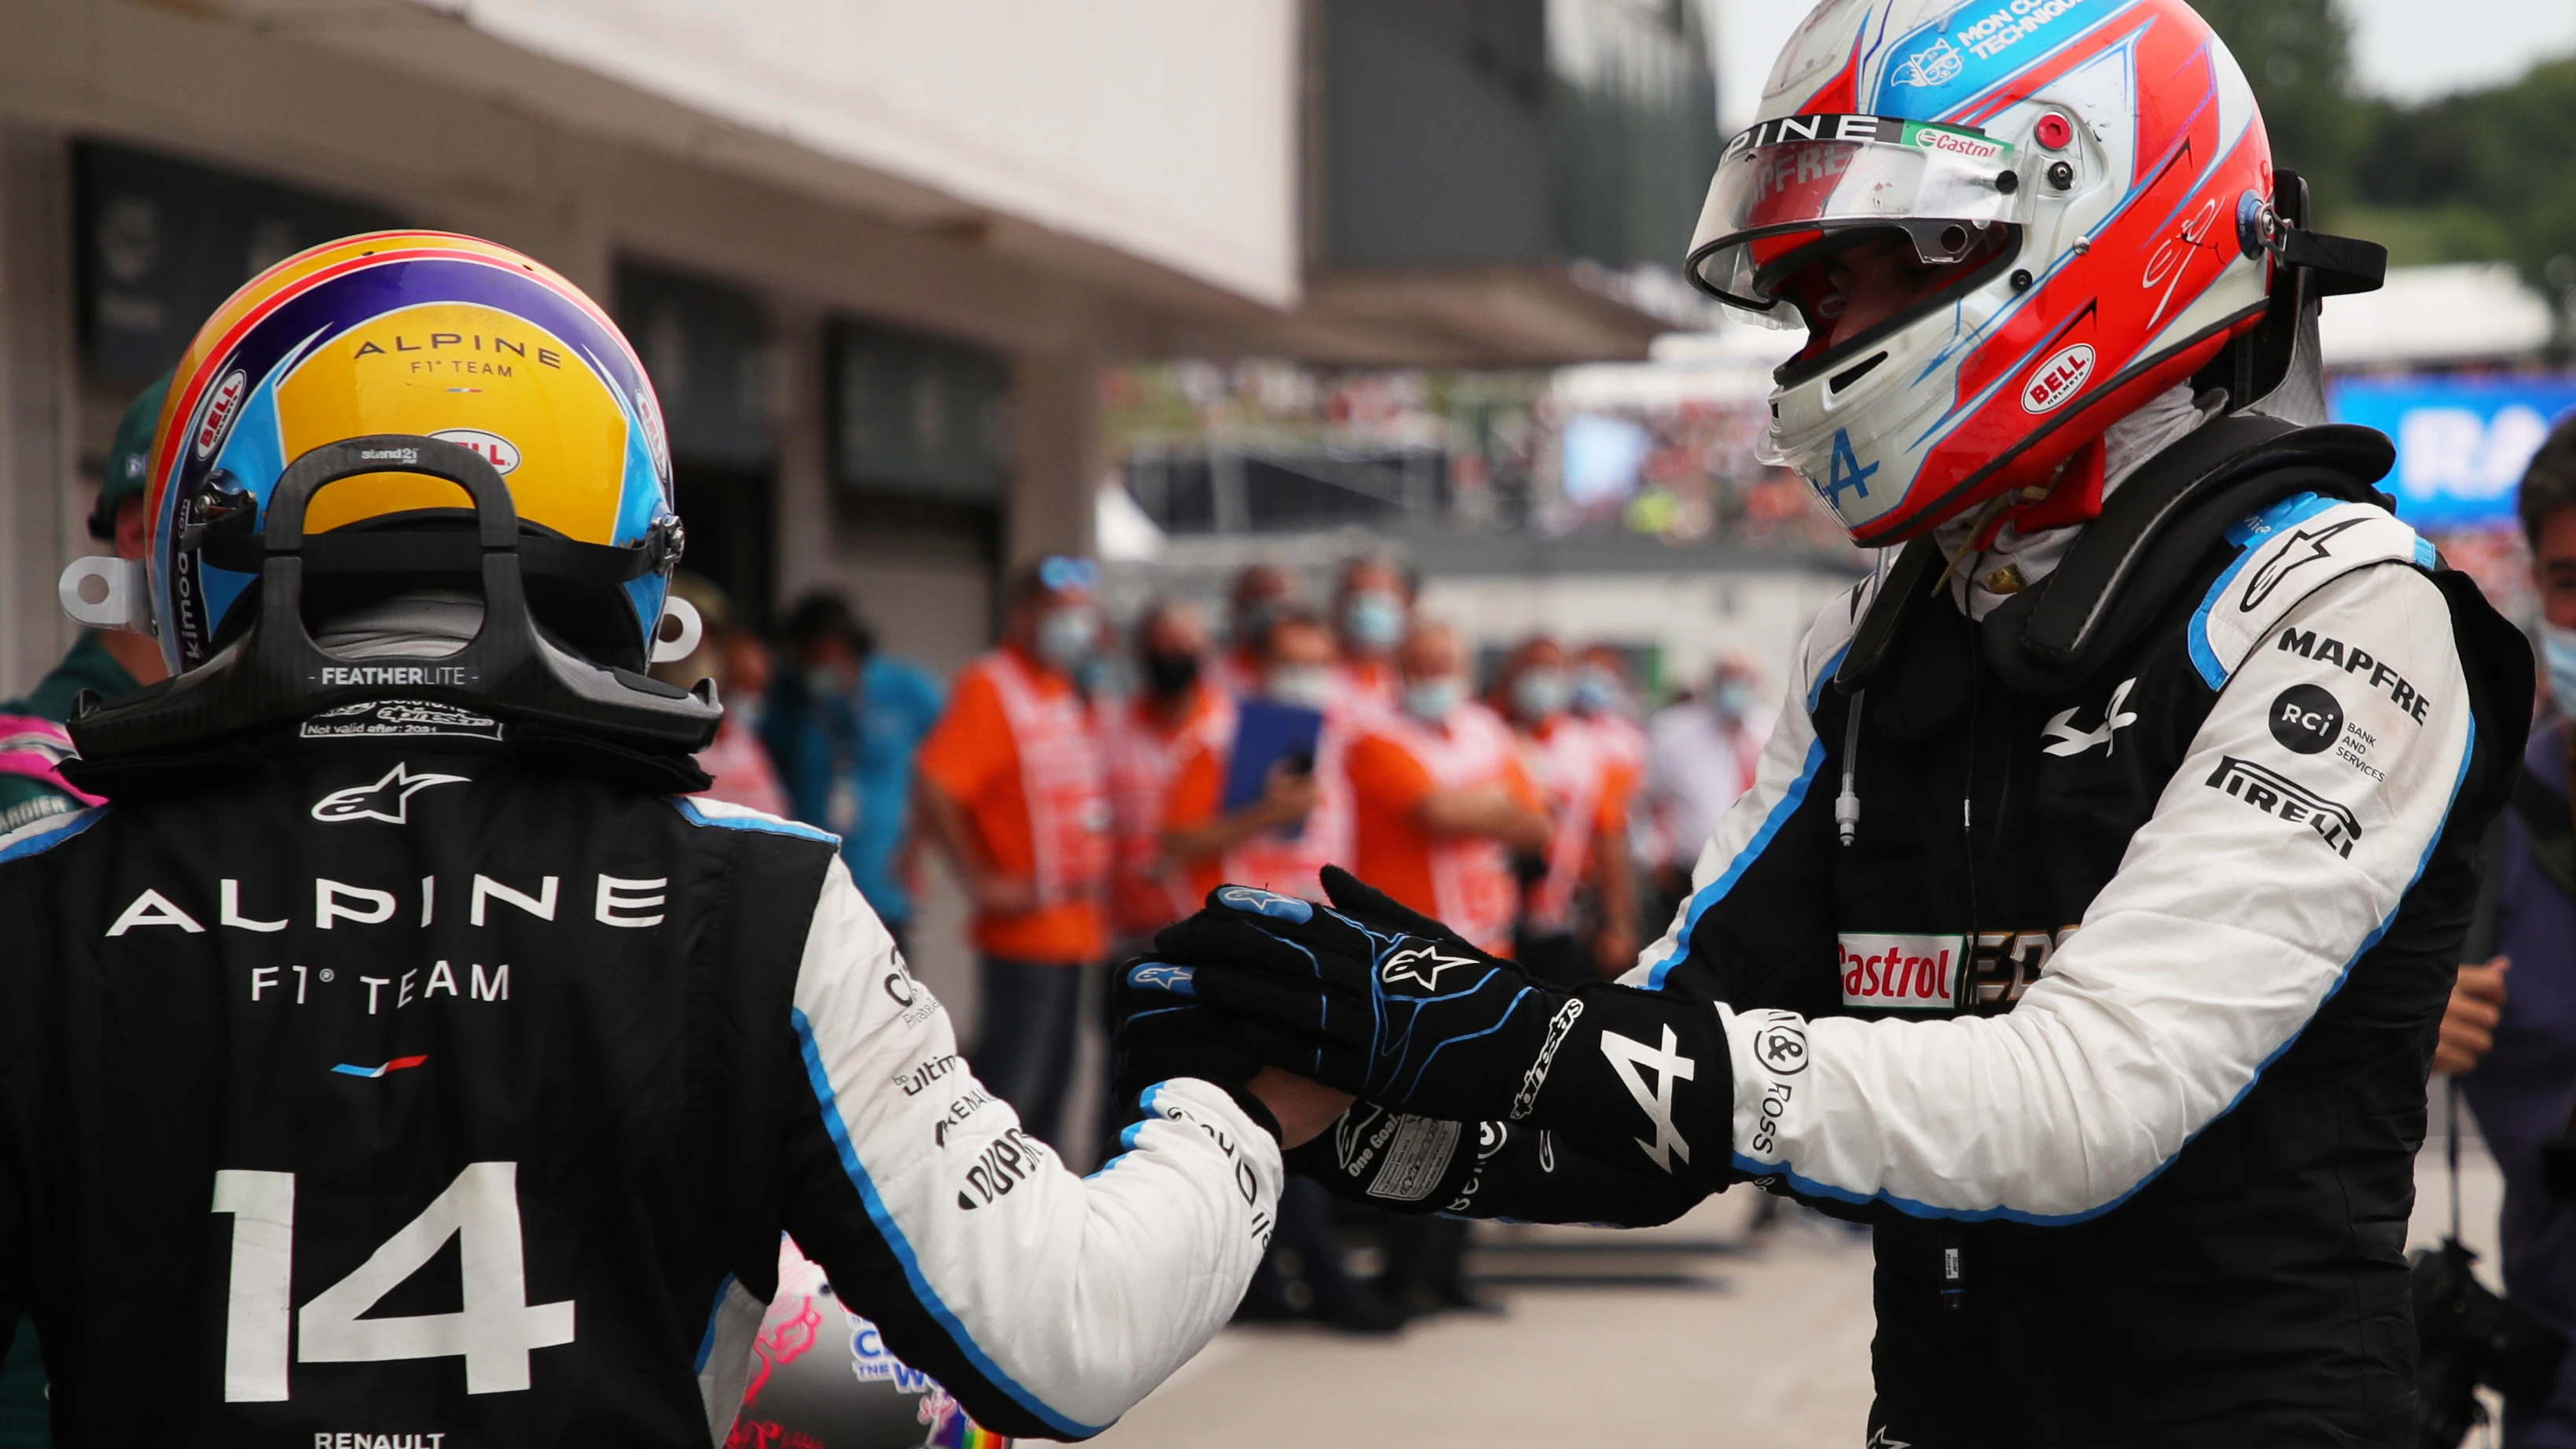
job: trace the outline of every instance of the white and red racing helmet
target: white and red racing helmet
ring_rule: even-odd
[[[2117,419],[2206,366],[2264,318],[2273,276],[2273,159],[2251,87],[2221,41],[2184,0],[1827,0],[1797,30],[1770,76],[1756,125],[1730,141],[1712,184],[1687,265],[1699,287],[1780,326],[1806,325],[1810,341],[1777,375],[1763,457],[1799,471],[1863,545],[1906,539],[2011,491],[2014,509],[2082,518],[2087,489],[2098,499],[2100,436]]]

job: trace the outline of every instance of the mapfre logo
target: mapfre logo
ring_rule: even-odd
[[[237,415],[247,387],[246,371],[236,369],[223,377],[209,394],[194,436],[194,456],[201,461],[210,458],[220,445]]]
[[[521,464],[521,454],[517,446],[505,437],[487,431],[464,428],[451,428],[432,432],[430,437],[464,446],[484,458],[498,473],[507,476]]]
[[[2029,376],[2021,391],[2021,405],[2029,414],[2042,415],[2055,411],[2079,393],[2095,370],[2097,353],[2091,345],[2078,343],[2066,348],[2051,357]]]
[[[1846,934],[1839,937],[1843,1005],[1881,1009],[1946,1010],[1954,1006],[1960,966],[1965,954],[1963,937],[1895,934]]]

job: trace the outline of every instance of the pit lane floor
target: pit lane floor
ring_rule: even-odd
[[[1476,1267],[1506,1314],[1433,1317],[1390,1339],[1356,1338],[1298,1326],[1232,1329],[1095,1443],[1106,1449],[1278,1449],[1473,1446],[1477,1449],[1553,1449],[1628,1442],[1772,1448],[1861,1446],[1869,1396],[1869,1243],[1830,1221],[1792,1213],[1761,1234],[1752,1231],[1753,1195],[1740,1187],[1663,1230],[1483,1229]],[[2461,1170],[2463,1233],[2492,1285],[2500,1178],[2464,1113]],[[2437,1093],[2408,1247],[2430,1246],[2449,1229],[2449,1194]]]
[[[1095,1443],[1107,1449],[1276,1449],[1476,1446],[1509,1449],[1645,1442],[1716,1446],[1860,1445],[1869,1398],[1870,1266],[1868,1239],[1822,1219],[1793,1213],[1758,1235],[1750,1231],[1754,1194],[1739,1188],[1666,1228],[1625,1234],[1578,1229],[1486,1229],[1474,1267],[1504,1314],[1447,1314],[1416,1323],[1394,1338],[1355,1338],[1299,1326],[1232,1329]]]

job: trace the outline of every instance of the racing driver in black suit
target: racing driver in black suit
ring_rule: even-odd
[[[2392,463],[2386,438],[2321,423],[2313,318],[2322,297],[2376,285],[2383,252],[2308,230],[2300,181],[2274,169],[2252,93],[2222,44],[2182,0],[2081,0],[2006,9],[1929,0],[1829,0],[1799,30],[1774,70],[1759,122],[1726,148],[1689,263],[1703,289],[1808,331],[1772,396],[1768,455],[1800,472],[1881,564],[1812,624],[1754,788],[1718,825],[1670,930],[1620,982],[1554,990],[1341,875],[1331,911],[1233,886],[1165,934],[1135,987],[1281,1063],[1361,1100],[1291,1167],[1381,1207],[1521,1218],[1651,1223],[1746,1178],[1875,1226],[1874,1444],[1931,1448],[2413,1444],[2415,1343],[2403,1246],[2434,1037],[2471,910],[2475,844],[2509,786],[2532,698],[2527,647],[2371,486]]]
[[[72,714],[73,776],[107,802],[0,837],[0,1325],[31,1312],[43,1347],[56,1443],[463,1449],[502,1445],[713,1446],[728,1438],[786,1233],[829,1272],[837,1297],[993,1431],[1080,1439],[1113,1421],[1225,1323],[1263,1250],[1281,1176],[1273,1113],[1239,1081],[1160,1080],[1113,1163],[1078,1178],[975,1081],[939,1003],[912,978],[824,834],[689,796],[719,703],[643,673],[659,630],[694,631],[663,595],[681,541],[655,403],[632,350],[588,298],[524,255],[452,234],[383,232],[318,247],[261,274],[210,319],[176,372],[151,462],[151,566],[82,562],[106,586],[84,619],[156,632],[173,680]]]

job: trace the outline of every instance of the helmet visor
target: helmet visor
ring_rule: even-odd
[[[1835,233],[1858,227],[1903,229],[1926,265],[1956,262],[1970,255],[1981,235],[1995,225],[2025,223],[2032,199],[2016,170],[2016,147],[1975,130],[1878,116],[1818,114],[1775,118],[1755,126],[1730,141],[1712,182],[1690,252],[1689,272],[1702,287],[1728,303],[1771,314],[1785,298],[1779,286],[1796,256]]]

